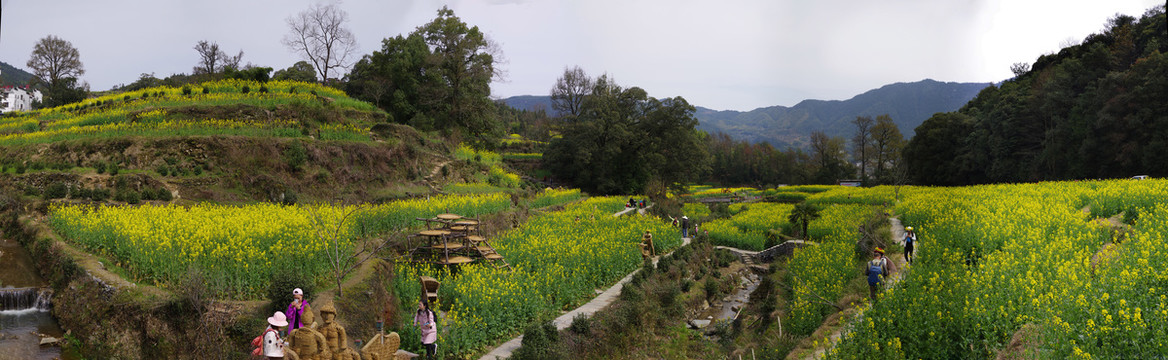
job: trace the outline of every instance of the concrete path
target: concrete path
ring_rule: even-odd
[[[908,268],[902,255],[897,254],[889,257],[890,272],[893,273],[888,278],[885,287],[888,288],[895,287],[907,272]],[[822,359],[827,350],[834,347],[842,336],[843,332],[847,327],[847,324],[842,324],[830,334],[820,347],[815,350],[812,354],[803,359],[808,360]],[[889,218],[890,228],[894,242],[903,246],[903,240],[905,236],[904,226],[898,218],[893,217]],[[852,320],[852,322],[858,322],[863,320],[864,313],[858,313]]]
[[[626,214],[633,211],[634,210],[636,210],[638,214],[643,215],[646,213],[644,212],[653,206],[654,205],[648,205],[643,209],[635,207],[627,208],[619,212],[613,214],[614,217],[618,217]]]
[[[587,303],[554,319],[553,323],[558,330],[562,330],[568,328],[574,318],[579,315],[593,316],[597,312],[603,309],[613,302],[619,295],[625,284],[630,281],[633,276],[641,270],[638,268],[609,288]],[[521,345],[523,336],[521,335],[500,345],[480,358],[479,360],[485,360],[508,359]],[[682,247],[690,244],[691,238],[682,238]],[[651,259],[654,265],[659,261],[660,255]]]

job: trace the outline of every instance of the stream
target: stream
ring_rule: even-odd
[[[62,339],[64,333],[50,313],[52,292],[47,283],[39,276],[29,253],[17,243],[8,239],[0,238],[0,360],[19,359],[72,359],[73,357],[62,354],[61,348],[56,345],[41,346],[42,338]]]

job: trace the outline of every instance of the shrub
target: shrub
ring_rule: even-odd
[[[261,85],[259,92],[263,94],[267,94],[269,91],[269,89],[265,86],[267,85]]]
[[[58,199],[63,198],[68,194],[68,189],[65,184],[58,182],[54,182],[48,186],[45,190],[43,195],[45,199]]]
[[[203,87],[202,89],[202,93],[205,94],[209,94],[210,90],[208,87]]]
[[[36,171],[44,169],[44,164],[40,162],[32,162],[30,165],[30,169]]]
[[[286,162],[291,169],[298,172],[306,161],[307,157],[306,150],[303,144],[299,141],[291,141],[288,145],[285,151],[285,158]]]
[[[140,203],[141,195],[136,191],[118,191],[115,200],[119,201],[123,201],[129,204],[136,204]]]
[[[78,186],[75,191],[75,193],[71,196],[78,199],[86,199],[92,197],[92,190],[84,187]]]
[[[552,322],[548,321],[535,323],[528,327],[524,333],[521,347],[513,353],[512,359],[521,360],[551,360],[564,358],[562,352],[559,348],[559,334]]]
[[[304,293],[304,299],[311,299],[315,292],[313,281],[309,279],[298,276],[301,272],[291,269],[274,269],[268,288],[267,297],[270,302],[270,308],[267,313],[278,311],[284,311],[288,305],[293,301],[293,289],[300,288]]]
[[[706,279],[704,286],[704,290],[706,295],[706,299],[711,302],[717,299],[721,296],[719,287],[716,280],[712,277]]]
[[[150,94],[148,93],[142,93],[140,97],[141,99],[145,99],[149,97]]]
[[[26,168],[24,164],[22,163],[18,163],[15,168],[15,173],[19,175],[19,174],[23,174],[26,172]]]
[[[248,85],[244,85],[241,89],[241,93],[243,94],[247,94],[250,92],[250,88]]]
[[[110,161],[107,165],[107,172],[111,175],[118,175],[119,171],[119,169],[117,163],[113,161]]]
[[[191,95],[192,91],[192,88],[189,86],[191,85],[185,85],[182,87],[182,91],[183,95],[187,95],[187,96]]]
[[[123,97],[123,101],[128,102],[129,102],[131,98],[130,95],[126,95]]]
[[[155,196],[156,200],[164,201],[168,202],[173,200],[173,195],[168,189],[164,188],[157,188]]]
[[[593,323],[593,319],[586,314],[581,313],[572,318],[573,320],[569,327],[569,330],[574,333],[581,335],[588,335],[591,331]]]
[[[91,191],[90,196],[91,200],[100,202],[110,198],[110,190],[102,188],[96,188]]]
[[[156,173],[157,173],[161,176],[168,176],[169,170],[168,172],[168,167],[164,164],[159,164],[155,169]]]

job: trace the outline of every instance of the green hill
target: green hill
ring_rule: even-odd
[[[986,88],[961,109],[953,113],[937,114],[922,124],[904,152],[918,182],[928,184],[965,184],[1101,178],[1127,178],[1135,175],[1168,176],[1168,114],[1168,34],[1163,5],[1147,11],[1140,19],[1124,15],[1113,17],[1104,33],[1089,35],[1081,44],[1064,48],[1057,53],[1039,57],[1028,71],[1018,71],[1018,76],[997,86]]]
[[[0,118],[0,148],[7,154],[1,163],[4,173],[15,175],[14,183],[39,192],[56,182],[78,189],[113,189],[113,193],[170,190],[184,200],[265,201],[371,199],[400,196],[409,191],[429,192],[421,178],[430,172],[430,162],[448,158],[454,150],[441,140],[427,137],[406,126],[385,123],[386,114],[368,103],[353,99],[340,90],[310,83],[274,81],[265,84],[235,80],[222,80],[182,88],[158,87],[108,95],[50,109],[19,113]]]
[[[34,79],[34,75],[23,70],[15,67],[4,62],[0,62],[0,86],[14,86],[27,85]]]

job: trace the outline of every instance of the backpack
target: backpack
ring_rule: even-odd
[[[908,244],[912,244],[914,240],[914,236],[911,234],[906,234],[905,243]]]
[[[252,356],[262,358],[263,356],[263,349],[264,337],[266,333],[270,331],[275,332],[275,330],[269,327],[263,333],[252,340],[251,344],[254,348],[252,352]],[[278,331],[277,333],[277,340],[278,338]]]
[[[880,281],[880,276],[883,272],[883,259],[881,259],[881,262],[871,261],[868,264],[868,282],[870,286],[876,286]]]

